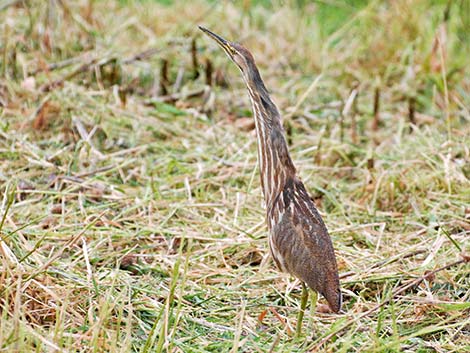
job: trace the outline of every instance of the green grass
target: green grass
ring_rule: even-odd
[[[465,1],[451,1],[444,21],[448,1],[340,2],[275,2],[269,6],[255,2],[178,2],[168,5],[150,1],[80,1],[25,2],[6,6],[0,10],[0,351],[17,352],[306,352],[316,350],[335,352],[468,352],[470,348],[470,268],[468,263],[470,227],[470,115],[469,26]],[[196,24],[203,24],[226,37],[243,42],[253,53],[290,134],[292,156],[327,225],[335,245],[344,296],[344,314],[327,314],[321,297],[314,313],[307,306],[301,338],[294,337],[301,292],[300,282],[276,270],[269,256],[256,157],[256,140],[252,131],[250,103],[239,73],[218,48],[198,32]],[[211,61],[214,86],[206,87],[206,62]],[[191,38],[196,38],[197,79],[191,56]],[[162,99],[161,81],[168,81],[165,86],[174,99]],[[301,98],[321,73],[317,86],[301,103]],[[374,100],[377,95],[380,109],[374,127]],[[134,55],[155,49],[140,61]],[[165,61],[169,72],[161,74]]]

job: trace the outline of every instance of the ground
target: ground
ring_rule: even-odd
[[[281,1],[189,2],[53,0],[49,1],[5,1],[0,6],[0,350],[16,352],[300,352],[317,351],[340,352],[470,352],[470,110],[470,71],[469,67],[470,3],[466,1]],[[256,142],[249,99],[240,74],[222,51],[196,28],[200,24],[251,49],[265,82],[281,112],[293,159],[330,232],[337,256],[344,299],[343,313],[329,314],[323,298],[305,315],[301,337],[294,336],[301,291],[300,282],[276,270],[270,258],[256,156]]]

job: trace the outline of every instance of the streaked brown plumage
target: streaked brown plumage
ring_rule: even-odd
[[[324,296],[335,313],[341,310],[341,294],[336,260],[332,243],[326,227],[303,183],[296,175],[296,170],[288,151],[279,111],[271,99],[250,52],[240,44],[228,41],[203,27],[198,27],[220,45],[233,62],[240,68],[248,90],[254,114],[258,144],[258,156],[262,189],[267,207],[267,223],[269,231],[269,244],[271,253],[278,268],[293,275]]]

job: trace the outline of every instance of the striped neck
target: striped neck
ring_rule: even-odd
[[[254,86],[255,90],[252,89],[250,84],[247,84],[255,121],[258,147],[258,159],[260,170],[261,185],[266,204],[268,208],[282,190],[287,180],[295,175],[295,168],[289,154],[287,144],[284,135],[279,112],[276,106],[270,98],[268,93],[258,73],[259,80]]]

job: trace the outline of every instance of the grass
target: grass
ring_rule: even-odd
[[[469,21],[466,1],[441,1],[347,2],[286,2],[263,6],[253,3],[177,2],[171,6],[149,1],[86,1],[6,2],[0,13],[0,160],[0,350],[15,352],[289,352],[326,351],[395,352],[466,352],[470,350],[470,269],[468,264],[470,225],[470,123]],[[329,229],[335,245],[344,296],[344,314],[329,314],[321,297],[314,313],[307,309],[301,338],[294,337],[301,287],[298,281],[275,270],[268,251],[249,101],[239,73],[219,49],[198,32],[196,24],[203,24],[228,38],[239,40],[252,50],[266,83],[284,115],[294,160]]]

